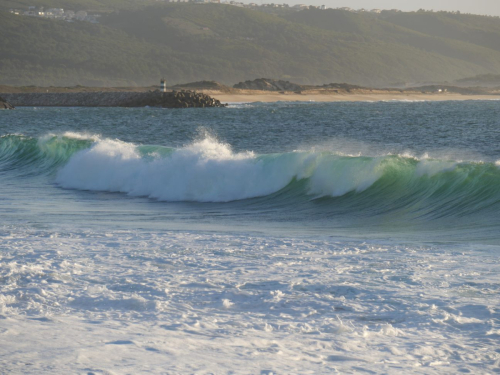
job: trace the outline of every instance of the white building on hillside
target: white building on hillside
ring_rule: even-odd
[[[51,8],[46,10],[46,13],[50,13],[52,15],[56,17],[62,17],[64,14],[64,9],[60,8]]]

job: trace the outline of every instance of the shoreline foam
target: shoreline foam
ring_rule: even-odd
[[[153,231],[55,231],[10,229],[0,227],[0,245],[7,250],[0,265],[0,274],[5,280],[0,287],[0,351],[7,354],[0,362],[5,372],[22,373],[74,373],[222,373],[244,369],[250,373],[349,373],[355,371],[395,374],[416,372],[429,374],[494,372],[498,365],[497,341],[498,335],[498,281],[496,249],[449,246],[426,246],[388,245],[322,238],[314,240],[286,237]]]

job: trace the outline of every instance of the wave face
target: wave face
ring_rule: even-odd
[[[320,201],[322,209],[373,215],[389,212],[402,212],[407,216],[433,218],[470,215],[476,213],[497,212],[500,205],[500,169],[498,163],[456,161],[389,155],[375,157],[342,155],[330,152],[298,151],[286,153],[258,155],[251,152],[233,152],[230,146],[208,137],[177,149],[158,146],[140,146],[118,140],[68,133],[61,136],[50,135],[38,139],[15,135],[0,137],[0,171],[21,170],[26,174],[39,173],[54,174],[56,183],[62,188],[126,193],[132,196],[143,196],[165,201],[226,202],[264,197],[270,208],[274,204],[293,206],[302,202]]]
[[[38,138],[33,138],[20,135],[6,135],[0,137],[0,171],[11,171],[20,174],[38,174],[48,172],[65,163],[77,152],[91,147],[96,138],[84,136],[76,133],[66,133],[60,136],[50,135]]]

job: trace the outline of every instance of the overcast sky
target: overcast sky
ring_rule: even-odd
[[[500,16],[500,0],[263,0],[262,3],[286,3],[291,5],[295,4],[320,5],[325,5],[332,8],[343,7],[350,7],[356,9],[364,8],[369,9],[398,9],[406,11],[417,10],[421,8],[428,9],[454,11],[458,10],[465,13],[484,14]],[[244,2],[253,2],[260,3],[260,0],[248,0]]]

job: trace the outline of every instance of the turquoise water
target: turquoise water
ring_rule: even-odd
[[[85,108],[22,108],[0,114],[0,225],[22,225],[46,228],[62,226],[157,229],[180,229],[334,235],[361,238],[396,238],[415,241],[466,241],[497,243],[500,238],[500,107],[497,101],[436,102],[243,104],[223,109],[166,110],[149,108],[129,109]]]

